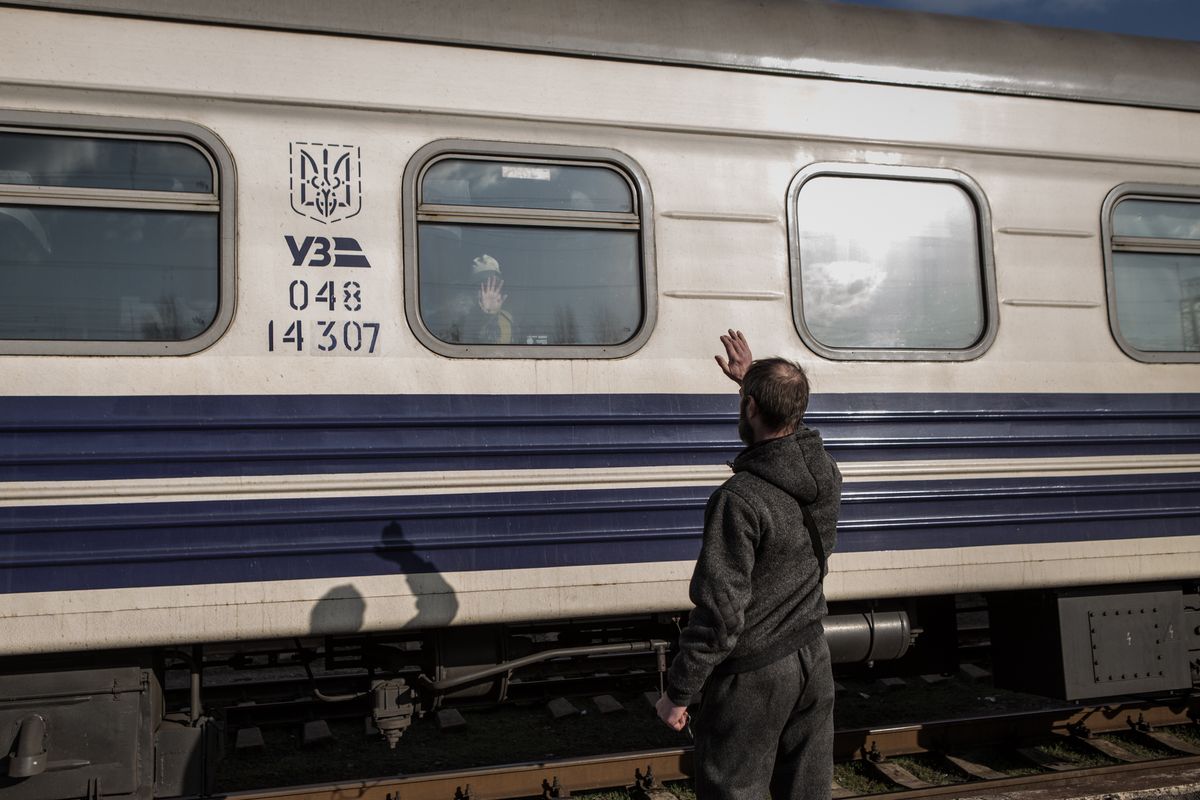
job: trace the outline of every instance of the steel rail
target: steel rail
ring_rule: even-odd
[[[682,780],[692,776],[692,747],[683,747],[580,758],[529,762],[472,769],[219,795],[220,800],[451,800],[459,792],[495,800],[547,796],[556,779],[561,788],[572,792],[634,785],[636,771],[651,772],[658,782]],[[1129,732],[1139,725],[1155,727],[1189,724],[1200,720],[1200,697],[1193,697],[1168,705],[1134,702],[982,716],[918,724],[838,731],[835,735],[835,759],[841,761],[950,751],[1011,744],[1051,736]],[[942,797],[1008,787],[1022,787],[1115,774],[1160,771],[1167,767],[1200,766],[1200,755],[983,781],[975,780],[920,789],[872,794],[873,800],[908,800],[923,797]]]
[[[299,787],[277,790],[234,793],[220,796],[221,800],[452,800],[460,789],[466,794],[469,786],[480,796],[489,799],[538,797],[557,780],[561,787],[572,792],[634,785],[636,769],[644,775],[650,770],[658,781],[680,780],[691,775],[691,747],[634,752],[616,755],[513,764],[494,767]]]
[[[1072,785],[1072,797],[1088,794],[1078,784],[1082,781],[1094,778],[1119,775],[1132,775],[1142,773],[1155,776],[1161,775],[1167,770],[1176,770],[1189,767],[1200,767],[1200,756],[1182,756],[1134,763],[1125,763],[1060,772],[1053,772],[983,781],[976,780],[933,786],[928,788],[869,794],[870,800],[916,800],[927,797],[947,798],[968,795],[974,798],[982,793],[1014,788],[1045,787],[1060,783]],[[1097,792],[1106,795],[1111,793]]]
[[[835,760],[848,760],[865,757],[870,751],[883,756],[907,755],[933,751],[942,752],[1003,744],[1049,734],[1063,734],[1086,730],[1094,734],[1106,734],[1131,731],[1139,721],[1151,727],[1179,725],[1200,721],[1200,697],[1190,697],[1169,705],[1140,702],[1129,702],[1100,706],[1079,706],[1032,712],[1019,712],[944,720],[925,723],[839,731],[835,735]]]

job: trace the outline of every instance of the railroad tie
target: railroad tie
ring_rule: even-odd
[[[1053,757],[1035,748],[1019,748],[1015,751],[1028,760],[1039,766],[1050,770],[1063,772],[1077,769],[1078,765],[1063,761]]]
[[[242,728],[237,731],[235,749],[240,750],[257,749],[261,749],[265,747],[264,739],[260,728],[254,726],[252,727]]]
[[[1007,774],[1000,772],[966,757],[947,754],[942,754],[946,760],[972,778],[980,780],[995,780],[1007,778]]]
[[[1114,760],[1126,763],[1134,763],[1142,761],[1152,760],[1152,757],[1137,754],[1113,740],[1101,738],[1077,737],[1075,740]]]
[[[546,706],[554,719],[560,719],[564,717],[578,715],[580,712],[566,697],[559,697],[551,700]]]
[[[611,695],[600,695],[592,698],[593,703],[601,714],[608,714],[625,711],[624,706]]]
[[[303,745],[308,746],[316,745],[331,740],[333,736],[328,723],[326,720],[308,720],[303,723],[301,735],[301,741]]]
[[[959,668],[959,673],[969,681],[974,682],[982,682],[991,679],[991,672],[977,665],[969,663],[962,663]]]
[[[439,709],[436,716],[437,723],[440,730],[447,731],[460,730],[465,728],[467,724],[465,719],[457,709],[449,708],[444,709]]]
[[[1179,753],[1190,755],[1200,755],[1200,747],[1184,740],[1170,732],[1138,729],[1137,734],[1160,746]]]
[[[885,760],[881,761],[868,760],[867,763],[880,775],[887,780],[909,789],[921,789],[930,788],[934,785],[923,780],[899,765]]]

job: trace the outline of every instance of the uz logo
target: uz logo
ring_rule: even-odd
[[[293,266],[328,267],[326,266],[367,268],[371,266],[360,245],[355,239],[346,237],[336,237],[332,238],[308,236],[298,243],[294,236],[286,235],[285,239],[293,259]]]

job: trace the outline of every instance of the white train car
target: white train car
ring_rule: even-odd
[[[1191,687],[1200,546],[1200,45],[820,4],[574,2],[260,4],[167,0],[0,1],[0,367],[0,734],[12,736],[4,800],[56,800],[102,779],[105,794],[145,797],[201,792],[201,726],[161,727],[156,690],[165,652],[209,644],[404,632],[452,637],[478,667],[503,659],[484,632],[515,623],[683,613],[705,500],[737,450],[735,394],[711,361],[721,331],[742,328],[757,352],[800,361],[815,385],[808,423],[822,431],[846,478],[842,524],[825,593],[845,609],[901,608],[912,599],[992,592],[993,641],[1012,653],[1027,641],[1052,641],[1064,654],[1044,682],[1008,665],[1007,682],[1082,698]],[[38,698],[119,693],[126,721],[99,736],[94,713]],[[103,739],[116,755],[102,768],[73,752]],[[1129,616],[1089,634],[1088,613]],[[167,766],[147,778],[148,748]],[[86,746],[61,730],[93,731]]]

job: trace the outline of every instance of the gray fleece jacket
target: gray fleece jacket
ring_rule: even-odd
[[[695,607],[680,637],[679,650],[668,672],[667,696],[679,706],[691,703],[711,673],[745,672],[771,663],[822,635],[821,621],[827,610],[822,589],[819,563],[804,522],[800,503],[808,506],[827,556],[833,552],[840,504],[841,474],[817,432],[802,426],[795,434],[755,444],[742,452],[733,463],[734,475],[713,493],[706,508],[702,548],[690,584],[690,597]]]

